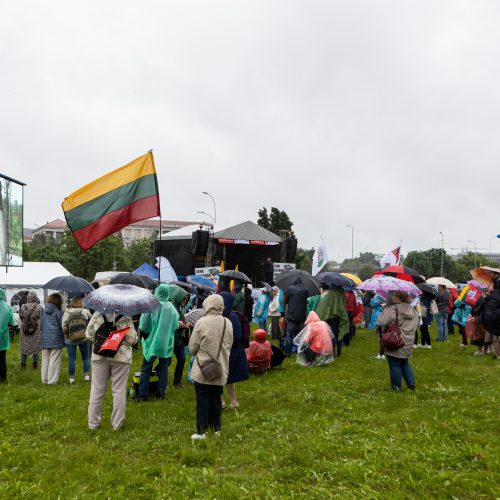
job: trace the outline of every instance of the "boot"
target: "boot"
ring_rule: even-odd
[[[21,362],[21,369],[26,369],[26,363]]]
[[[38,363],[36,362],[34,362],[32,366],[33,366],[33,370],[36,370],[38,366]]]

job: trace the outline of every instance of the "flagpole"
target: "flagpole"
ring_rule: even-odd
[[[160,232],[159,237],[159,251],[158,266],[159,270],[158,281],[158,286],[160,285],[161,271],[161,255],[162,247],[162,219],[160,214],[160,223],[159,228]]]

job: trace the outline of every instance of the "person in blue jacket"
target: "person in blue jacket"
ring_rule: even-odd
[[[254,309],[254,314],[252,322],[258,324],[260,329],[267,331],[266,326],[270,301],[269,295],[266,288],[261,288],[261,294],[259,297]]]
[[[41,379],[43,384],[56,384],[60,375],[62,356],[62,351],[65,346],[65,339],[62,328],[62,297],[57,292],[48,296],[46,305],[42,313],[41,324],[41,338],[42,358]]]
[[[372,309],[372,313],[370,319],[368,327],[370,329],[376,329],[379,335],[379,353],[375,358],[381,360],[385,359],[385,350],[382,345],[381,339],[382,333],[382,328],[378,326],[378,319],[382,312],[382,306],[386,300],[383,297],[377,294],[370,301],[370,305]]]

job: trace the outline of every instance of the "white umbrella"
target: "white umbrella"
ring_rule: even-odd
[[[456,289],[457,287],[454,283],[447,279],[443,277],[434,277],[427,280],[427,283],[435,286],[442,285],[446,287],[447,288],[451,288]]]

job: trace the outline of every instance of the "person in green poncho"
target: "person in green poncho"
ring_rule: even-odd
[[[236,312],[240,312],[241,314],[245,314],[245,296],[243,290],[244,284],[235,280],[234,291],[235,289],[234,301],[233,305],[232,310]]]
[[[143,352],[143,360],[137,397],[137,401],[143,401],[147,399],[149,395],[149,382],[155,360],[158,358],[158,362],[155,369],[158,377],[156,396],[160,398],[164,397],[166,392],[168,380],[168,369],[171,359],[174,346],[174,334],[179,325],[179,315],[174,306],[170,301],[169,285],[161,284],[156,289],[154,294],[162,306],[151,313],[146,313],[141,316],[139,324],[139,328],[143,334],[142,342]]]
[[[14,324],[14,318],[11,306],[6,303],[6,294],[4,289],[0,289],[0,383],[7,383],[7,373],[6,354],[10,346],[9,326]]]
[[[349,320],[346,308],[346,298],[343,288],[335,288],[326,290],[322,295],[318,305],[315,311],[321,320],[328,323],[334,335],[335,348],[337,357],[341,355],[343,337],[349,332]]]
[[[175,388],[182,388],[182,377],[186,359],[185,348],[189,341],[189,329],[191,325],[185,321],[184,308],[189,298],[189,293],[182,288],[171,283],[169,286],[170,296],[170,301],[174,306],[179,315],[179,327],[175,330],[174,337],[174,346],[173,351],[176,357],[176,367],[175,367],[173,384]]]
[[[316,295],[309,297],[307,300],[307,315],[308,317],[310,312],[315,312],[320,301],[321,297],[320,295]]]

